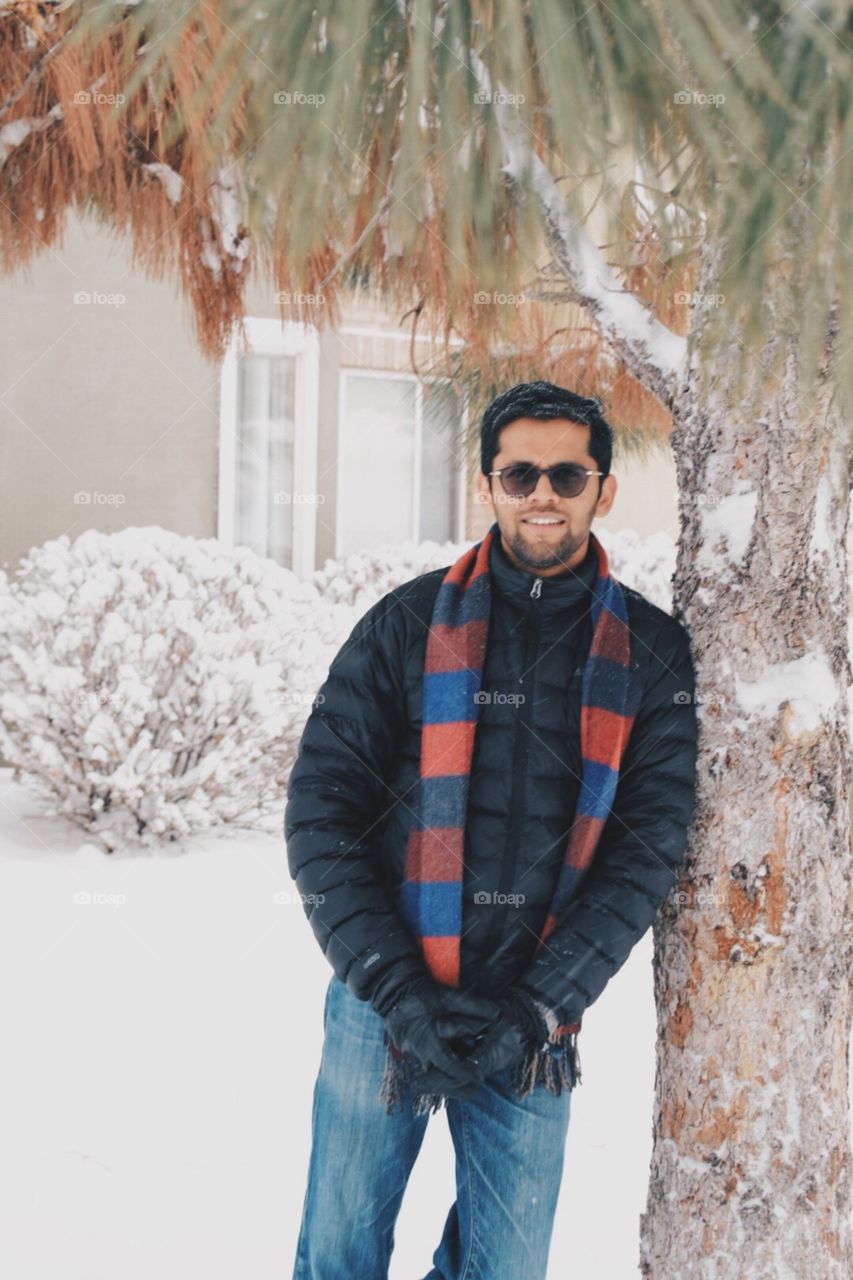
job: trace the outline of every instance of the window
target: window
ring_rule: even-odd
[[[251,317],[245,322],[251,350],[239,356],[234,343],[226,355],[222,371],[218,537],[231,545],[246,545],[305,576],[314,570],[316,457],[318,360],[316,333],[304,326]]]
[[[460,451],[462,417],[457,395],[448,379],[438,379],[423,383],[410,374],[347,370],[342,373],[339,412],[336,523],[336,555],[373,549],[384,542],[461,540],[465,478]]]

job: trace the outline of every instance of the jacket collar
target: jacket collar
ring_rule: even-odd
[[[592,591],[597,572],[597,556],[590,542],[585,558],[578,567],[555,576],[542,578],[539,599],[539,611],[548,612],[573,607]],[[517,568],[508,557],[501,544],[499,531],[495,525],[496,534],[489,553],[489,570],[492,583],[501,595],[517,605],[532,603],[530,593],[537,576],[535,571]]]

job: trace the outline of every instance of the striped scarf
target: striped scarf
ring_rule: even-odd
[[[497,523],[453,564],[442,581],[432,612],[425,657],[420,771],[400,898],[401,913],[420,947],[429,972],[439,982],[455,988],[459,986],[463,903],[463,855],[468,789],[487,640],[491,598],[489,553],[499,532]],[[624,594],[618,580],[610,574],[605,549],[593,533],[589,534],[599,564],[591,595],[592,641],[582,680],[580,727],[582,773],[579,799],[557,886],[536,947],[537,953],[577,891],[590,864],[614,799],[622,760],[636,712],[630,679],[630,635]],[[533,1049],[516,1073],[513,1086],[521,1099],[540,1081],[553,1093],[580,1080],[577,1036],[582,1020],[555,1027],[545,1048]],[[402,1098],[413,1067],[385,1033],[386,1067],[381,1094],[389,1114]],[[417,1095],[416,1110],[437,1109],[445,1099],[437,1095]]]

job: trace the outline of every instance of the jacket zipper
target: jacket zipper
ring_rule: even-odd
[[[532,709],[532,698],[526,696],[520,707],[520,719],[517,727],[513,763],[513,777],[510,810],[509,832],[502,860],[497,891],[500,896],[510,892],[516,869],[518,851],[517,847],[522,818],[520,788],[525,780],[522,765],[526,744],[526,729],[529,723]],[[522,687],[535,649],[535,641],[538,637],[538,611],[535,605],[530,605],[526,627],[522,668],[518,684]],[[494,914],[491,926],[487,932],[484,947],[487,956],[501,932],[506,917],[507,903],[494,904],[499,908]],[[529,593],[531,600],[537,600],[541,597],[542,579],[536,578]],[[530,688],[531,692],[534,682],[531,672]]]

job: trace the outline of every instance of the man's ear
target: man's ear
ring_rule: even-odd
[[[594,513],[594,517],[602,517],[608,514],[614,503],[618,485],[615,477],[612,472],[601,479],[601,489]]]
[[[477,503],[481,505],[488,505],[493,506],[490,485],[490,478],[481,471],[477,473],[475,485],[476,499]]]

